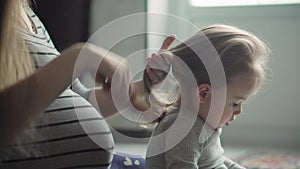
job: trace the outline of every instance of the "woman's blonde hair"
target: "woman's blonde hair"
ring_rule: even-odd
[[[27,0],[6,0],[3,5],[4,7],[2,13],[1,19],[0,54],[0,90],[10,86],[18,81],[23,79],[29,75],[33,72],[33,65],[24,40],[20,32],[20,29],[25,29],[25,23],[22,18],[20,8],[27,6],[28,4]]]
[[[2,0],[1,3],[1,20],[0,27],[1,25],[0,48],[0,91],[8,87],[32,74],[34,69],[33,64],[23,37],[20,31],[27,29],[25,22],[21,13],[22,8],[27,8],[29,4],[28,0]],[[34,149],[36,145],[22,145],[21,142],[27,141],[31,141],[35,136],[35,132],[27,132],[30,130],[24,129],[18,133],[18,134],[9,144],[14,144],[19,146],[12,146],[12,148],[8,149],[10,151],[3,150],[0,155],[0,158],[5,156],[12,155],[17,152],[26,155],[33,154],[37,156],[40,153]],[[32,116],[30,120],[35,119]]]

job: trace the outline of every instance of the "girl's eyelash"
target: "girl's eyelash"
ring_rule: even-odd
[[[238,104],[234,103],[231,104],[234,106],[238,106]]]

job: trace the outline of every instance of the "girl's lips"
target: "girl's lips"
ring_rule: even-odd
[[[226,126],[229,126],[233,120],[234,121],[236,119],[236,115],[234,115],[230,120],[225,123]]]

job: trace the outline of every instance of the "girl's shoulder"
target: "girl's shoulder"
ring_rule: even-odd
[[[220,136],[221,132],[221,128],[216,130],[212,128],[202,120],[199,116],[195,115],[188,111],[183,111],[181,115],[179,112],[173,112],[166,114],[164,118],[159,122],[155,129],[155,134],[159,134],[163,132],[170,132],[174,131],[178,132],[182,130],[182,133],[185,133],[192,138],[197,139],[199,143],[203,143],[216,138]]]
[[[185,133],[192,132],[197,132],[194,134],[198,133],[197,131],[201,130],[204,125],[204,122],[196,115],[192,115],[192,113],[188,111],[176,111],[167,113],[157,125],[155,129],[157,133],[158,132],[161,133],[166,131],[168,130],[172,131],[173,130],[179,131],[180,130],[185,130],[184,134]]]
[[[196,114],[198,113],[193,113],[187,110],[182,110],[180,111],[176,111],[167,113],[164,117],[159,123],[158,125],[165,126],[165,127],[169,127],[175,123],[176,122],[184,122],[194,126],[194,127],[201,128],[205,126],[205,122]]]

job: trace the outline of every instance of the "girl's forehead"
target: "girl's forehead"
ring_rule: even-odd
[[[227,85],[227,94],[228,96],[245,98],[246,99],[251,95],[253,94],[257,87],[257,79],[252,77],[242,76],[239,76],[232,78],[228,84]]]

